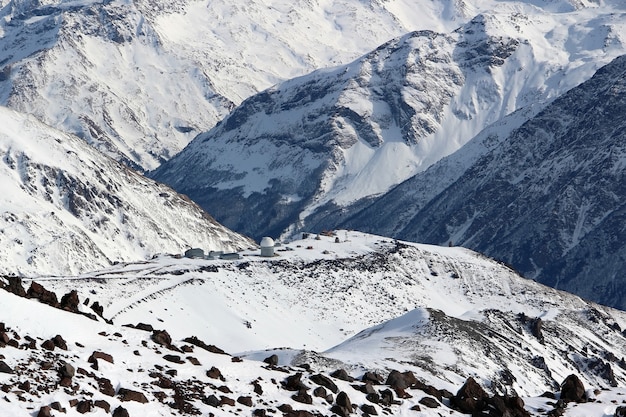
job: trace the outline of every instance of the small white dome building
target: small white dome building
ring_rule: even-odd
[[[260,243],[261,251],[261,256],[264,257],[273,257],[274,253],[275,243],[273,239],[269,237],[263,237]]]

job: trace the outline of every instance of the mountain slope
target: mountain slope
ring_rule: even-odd
[[[219,225],[195,204],[166,187],[149,180],[101,154],[76,137],[56,131],[28,116],[0,107],[0,152],[3,156],[0,165],[0,182],[3,195],[0,204],[0,272],[7,274],[31,275],[44,274],[70,274],[103,267],[115,261],[135,261],[148,258],[158,253],[180,253],[190,246],[227,250],[246,248],[252,244],[249,240]]]
[[[510,264],[527,276],[549,285],[576,293],[584,297],[625,309],[623,286],[624,244],[623,218],[625,194],[624,183],[626,152],[623,145],[625,128],[621,115],[625,109],[626,56],[622,56],[596,73],[592,79],[562,96],[477,160],[444,190],[414,206],[412,191],[420,188],[436,170],[411,179],[348,222],[351,227],[363,226],[366,230],[378,230],[378,225],[368,228],[369,219],[380,214],[380,208],[391,205],[404,207],[409,211],[402,217],[389,216],[381,223],[386,231],[395,230],[394,236],[431,242],[452,242],[479,250]]]
[[[246,100],[212,130],[197,137],[185,150],[152,173],[153,177],[188,195],[229,227],[256,237],[304,230],[325,213],[387,190],[456,150],[487,126],[518,109],[531,105],[541,107],[547,102],[591,75],[598,63],[608,61],[623,49],[621,25],[615,18],[616,7],[583,8],[563,14],[551,14],[530,5],[517,5],[478,15],[455,31],[448,33],[425,31],[414,32],[389,42],[349,65],[319,71],[278,85]],[[561,34],[563,24],[570,30]]]
[[[276,352],[282,365],[309,363],[313,368],[330,372],[343,367],[356,376],[372,369],[384,375],[393,369],[410,370],[421,380],[452,391],[471,375],[492,392],[537,396],[545,391],[554,391],[569,374],[577,373],[587,386],[598,387],[623,386],[626,382],[626,367],[622,358],[626,343],[626,313],[580,300],[580,298],[525,279],[503,265],[465,249],[403,243],[361,233],[340,231],[334,236],[309,237],[281,247],[276,258],[261,258],[257,252],[244,252],[242,260],[230,261],[187,260],[164,257],[140,264],[121,265],[73,278],[44,278],[36,280],[60,296],[75,288],[80,299],[97,299],[104,308],[103,315],[118,325],[143,323],[157,329],[166,328],[175,341],[193,334],[230,352],[249,351],[239,356],[261,360]]]
[[[11,0],[3,8],[0,23],[0,103],[23,112],[36,115],[38,119],[61,130],[74,133],[110,156],[140,170],[151,170],[180,151],[194,136],[211,128],[234,107],[250,96],[277,83],[328,66],[345,64],[392,38],[417,30],[427,30],[449,33],[481,13],[487,12],[503,16],[519,16],[518,27],[545,34],[536,52],[559,60],[548,68],[557,83],[562,70],[569,71],[570,63],[595,65],[593,61],[606,62],[604,54],[614,48],[623,49],[620,26],[623,6],[619,1],[502,1],[399,0],[376,2],[349,0],[330,2],[247,1],[244,6],[221,0],[133,1]]]

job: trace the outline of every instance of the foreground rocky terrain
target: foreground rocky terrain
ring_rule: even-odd
[[[55,415],[92,413],[96,415],[180,415],[374,415],[516,415],[613,415],[625,399],[626,315],[520,278],[506,267],[462,249],[405,244],[353,232],[331,236],[312,237],[285,245],[274,259],[260,258],[256,252],[246,252],[240,261],[214,261],[162,258],[149,263],[124,265],[75,278],[27,280],[7,276],[1,279],[2,329],[0,336],[0,385],[4,398],[0,410],[10,414]],[[273,340],[273,348],[263,348]]]

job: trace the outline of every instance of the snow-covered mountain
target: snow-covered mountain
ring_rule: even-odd
[[[626,380],[624,360],[626,313],[591,303],[522,278],[505,266],[466,249],[412,244],[355,232],[338,231],[336,236],[310,237],[278,246],[276,258],[261,258],[258,252],[244,252],[242,260],[226,261],[192,260],[163,257],[139,264],[121,265],[76,277],[40,279],[36,282],[55,292],[62,309],[50,308],[52,296],[31,280],[23,280],[31,300],[0,290],[3,323],[0,327],[0,382],[4,392],[0,411],[16,414],[23,409],[32,413],[49,404],[66,409],[68,417],[81,414],[87,409],[97,415],[110,415],[98,408],[109,406],[111,411],[123,406],[132,415],[160,415],[183,414],[248,415],[255,409],[291,414],[282,404],[319,415],[339,415],[341,399],[346,393],[357,409],[340,413],[410,415],[419,409],[424,416],[463,415],[457,392],[470,376],[490,394],[523,395],[527,415],[538,416],[557,408],[567,416],[611,416],[621,404]],[[572,373],[581,380],[588,403],[557,403],[561,383]],[[111,324],[106,323],[88,306],[96,300]],[[392,370],[407,372],[404,388],[394,381]],[[19,293],[20,283],[1,279],[7,290]],[[361,381],[367,371],[373,380],[369,387]],[[554,393],[557,399],[540,396],[543,392]],[[222,349],[237,356],[223,355]]]
[[[455,24],[457,18],[464,19],[463,8],[450,7],[443,17],[438,16],[446,1],[418,8],[406,1],[367,4],[356,0],[324,3],[277,1],[270,3],[254,0],[239,5],[228,1],[208,1],[40,0],[10,0],[2,3],[0,26],[0,103],[35,116],[51,126],[76,134],[105,153],[135,168],[153,169],[179,151],[198,133],[209,129],[245,98],[276,83],[321,67],[347,62],[395,36],[424,25],[428,27]]]
[[[229,251],[250,247],[254,243],[220,225],[195,204],[167,187],[146,178],[103,155],[78,138],[55,130],[39,122],[35,118],[0,107],[0,187],[2,194],[0,205],[0,273],[32,276],[42,274],[72,274],[104,267],[118,261],[139,261],[161,253],[181,253],[189,247]]]
[[[566,9],[546,9],[519,2],[503,2],[492,11],[481,13],[451,32],[417,31],[391,41],[348,65],[322,70],[282,83],[246,100],[212,130],[199,136],[184,150],[153,173],[153,177],[188,195],[227,226],[252,236],[278,235],[287,230],[305,230],[326,214],[367,197],[380,194],[455,151],[489,125],[512,119],[516,127],[523,120],[502,118],[520,109],[519,117],[529,117],[553,99],[591,76],[597,68],[625,51],[624,6],[605,3]]]
[[[274,84],[321,68],[347,63],[393,38],[418,29],[449,33],[481,13],[492,11],[506,20],[517,15],[519,29],[546,35],[536,47],[536,54],[553,58],[547,72],[559,83],[560,72],[582,63],[605,62],[604,53],[621,46],[621,1],[560,0],[556,1],[400,0],[368,2],[358,0],[320,1],[250,0],[237,4],[224,0],[131,1],[117,0],[12,0],[3,2],[0,23],[0,103],[35,116],[51,126],[78,135],[108,155],[142,171],[153,169],[182,149],[196,134],[208,130],[244,99]]]
[[[623,186],[625,173],[624,122],[621,116],[625,110],[626,55],[604,67],[590,80],[565,94],[501,141],[486,132],[456,154],[402,184],[361,211],[351,213],[345,225],[388,235],[427,242],[450,242],[472,248],[509,263],[526,276],[605,304],[626,308],[623,285],[626,236],[622,227],[626,194]]]

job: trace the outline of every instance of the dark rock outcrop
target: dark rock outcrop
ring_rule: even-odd
[[[561,385],[561,392],[560,399],[566,402],[586,402],[587,400],[584,386],[581,380],[576,375],[572,374],[565,379]]]

